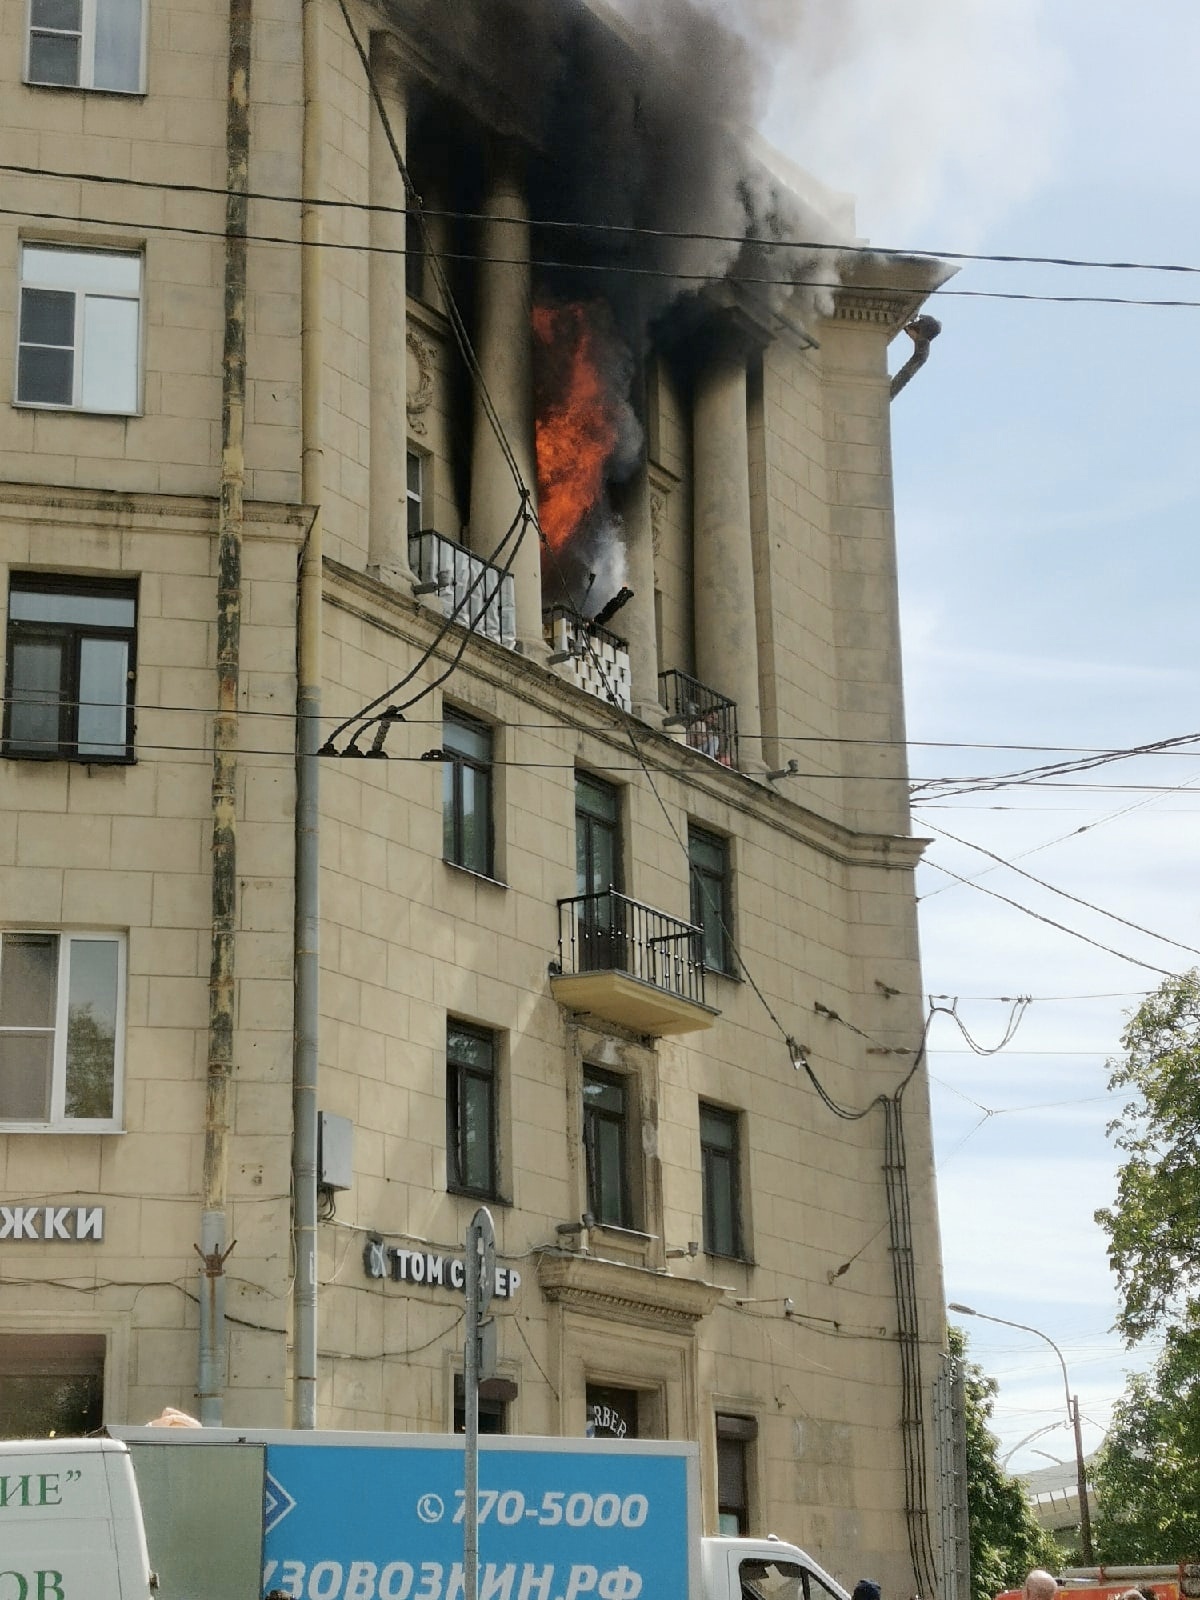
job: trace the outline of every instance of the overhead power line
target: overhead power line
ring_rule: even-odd
[[[791,274],[688,272],[662,268],[560,260],[556,258],[497,257],[479,252],[441,252],[440,259],[534,267],[553,271],[584,272],[598,276],[655,279],[681,283],[707,284],[721,278],[740,286],[793,288],[834,292],[847,289],[867,293],[895,293],[895,285],[856,282],[848,285],[836,278],[809,279]],[[1052,294],[995,290],[942,288],[935,292],[937,299],[948,298],[1056,304],[1103,305],[1172,309],[1200,309],[1200,300],[1085,294]],[[16,207],[0,207],[0,215],[70,225],[83,223],[140,234],[153,233],[224,240],[224,229],[95,216],[80,212],[58,212]],[[250,232],[243,234],[248,242],[299,249],[321,249],[403,257],[408,253],[402,248],[326,239],[301,241],[298,237]]]
[[[975,252],[925,247],[868,245],[697,230],[654,228],[642,225],[583,220],[533,218],[532,227],[555,231],[694,243],[709,243],[867,258],[883,256],[917,257],[981,264],[1053,266],[1073,269],[1200,274],[1199,265],[1047,255]],[[202,194],[224,199],[229,191],[219,186],[155,180],[0,162],[0,171],[41,179],[48,178],[186,194]],[[379,213],[406,217],[409,208],[335,198],[317,198],[252,190],[245,197],[253,201],[361,213]],[[486,213],[419,206],[421,217],[476,223],[490,220]]]

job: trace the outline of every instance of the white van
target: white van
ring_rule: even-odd
[[[126,1445],[110,1438],[0,1442],[0,1600],[149,1600],[156,1585],[150,1567],[137,1489]]]

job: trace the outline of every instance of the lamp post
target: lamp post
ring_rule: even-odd
[[[1062,1372],[1067,1409],[1068,1421],[1073,1430],[1080,1518],[1080,1533],[1084,1566],[1091,1566],[1094,1559],[1082,1440],[1078,1397],[1071,1394],[1065,1358],[1056,1343],[1044,1332],[1032,1326],[980,1311],[961,1303],[950,1303],[948,1308],[951,1312],[976,1317],[1033,1334],[1049,1345],[1058,1359]]]

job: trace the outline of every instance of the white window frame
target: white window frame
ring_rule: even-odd
[[[106,1133],[123,1131],[125,1024],[127,980],[127,937],[111,930],[80,930],[49,927],[0,927],[0,961],[3,957],[3,934],[44,934],[58,938],[53,1054],[51,1070],[50,1118],[47,1122],[0,1120],[0,1133]],[[74,943],[106,942],[117,946],[116,1026],[115,1030],[112,1116],[108,1118],[68,1118],[65,1113],[67,1032],[70,991],[69,949]]]
[[[142,251],[62,245],[52,241],[26,240],[21,245],[21,274],[15,349],[14,393],[16,406],[44,410],[76,410],[92,414],[137,415],[141,412],[144,264]],[[70,401],[51,401],[23,398],[20,392],[20,358],[23,347],[22,331],[25,290],[42,290],[74,294],[72,388]],[[82,392],[89,367],[85,323],[88,300],[113,300],[132,303],[136,309],[133,358],[135,394],[130,405],[105,405],[94,400],[85,403]],[[88,263],[99,258],[115,258],[137,263],[137,288],[88,287]],[[76,267],[58,274],[39,268],[34,252],[76,258]],[[94,354],[93,362],[102,358]]]
[[[23,76],[26,83],[35,87],[81,90],[122,95],[144,95],[146,91],[147,0],[141,0],[136,63],[136,87],[126,88],[95,84],[97,11],[105,0],[81,0],[80,29],[57,29],[35,24],[33,17],[34,0],[27,0]],[[41,35],[56,35],[80,39],[78,80],[72,84],[34,77],[32,63],[34,33]]]

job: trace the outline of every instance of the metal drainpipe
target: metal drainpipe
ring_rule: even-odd
[[[923,314],[910,321],[903,329],[913,341],[914,349],[907,362],[900,368],[891,382],[889,396],[892,401],[911,380],[928,359],[931,342],[941,331],[941,323],[931,315]]]
[[[322,325],[321,302],[321,208],[310,204],[302,209],[301,297],[302,339],[302,498],[313,512],[301,559],[297,619],[297,774],[295,894],[295,1040],[293,1086],[293,1152],[292,1156],[294,1280],[293,1303],[293,1425],[298,1429],[316,1428],[317,1300],[317,1095],[319,1052],[319,765],[321,694],[323,440],[321,425]],[[317,0],[303,0],[303,75],[305,100],[302,193],[317,197],[322,191],[322,139],[318,76],[320,15]]]
[[[198,1371],[199,1418],[207,1426],[222,1422],[225,1356],[224,1264],[235,1242],[226,1246],[229,1104],[233,1063],[235,951],[237,913],[236,806],[244,481],[245,477],[246,285],[249,143],[249,83],[251,59],[251,0],[230,0],[229,22],[221,476],[218,519],[217,682],[212,785],[212,934],[209,991],[209,1034],[200,1254],[202,1258]]]

